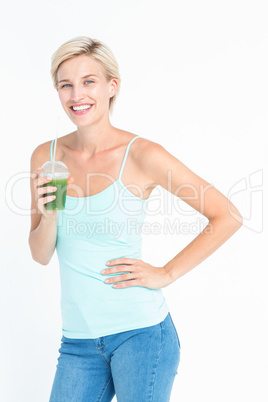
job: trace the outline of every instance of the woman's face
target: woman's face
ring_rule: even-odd
[[[118,80],[115,78],[108,82],[105,78],[101,64],[87,55],[79,55],[63,62],[58,69],[58,85],[57,89],[62,106],[67,114],[76,126],[85,126],[90,125],[99,120],[105,116],[109,116],[109,100],[116,92]]]

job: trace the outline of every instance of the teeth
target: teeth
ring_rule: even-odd
[[[73,106],[73,110],[78,111],[86,110],[90,108],[92,106],[90,105],[85,105],[81,106]]]

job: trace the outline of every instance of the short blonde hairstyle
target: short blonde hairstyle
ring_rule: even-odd
[[[118,81],[117,91],[114,96],[110,98],[109,103],[109,109],[112,113],[114,105],[116,99],[119,93],[121,82],[119,71],[119,67],[117,62],[112,52],[108,46],[102,42],[96,39],[92,39],[88,37],[84,36],[80,36],[72,39],[66,42],[60,46],[52,56],[51,61],[51,74],[53,82],[55,89],[58,85],[58,80],[57,75],[59,67],[63,62],[69,59],[79,55],[88,55],[95,59],[96,61],[100,63],[103,69],[107,82],[111,80],[112,78],[116,78]]]

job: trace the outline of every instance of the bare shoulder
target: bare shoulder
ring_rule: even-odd
[[[179,159],[171,153],[160,144],[154,141],[148,139],[144,137],[142,137],[134,141],[132,151],[132,156],[143,170],[149,173],[156,173],[160,171],[166,173],[168,170],[178,166],[180,163]]]
[[[52,139],[37,146],[33,151],[31,157],[31,164],[32,170],[34,170],[38,167],[40,167],[46,162],[50,160],[50,151]],[[68,136],[68,135],[58,138],[57,142],[56,155],[56,160],[61,160],[61,159],[63,155],[63,151],[64,145]]]
[[[47,161],[50,159],[50,150],[51,140],[49,141],[47,141],[37,146],[33,151],[31,157],[31,170],[35,170],[37,167],[41,166]]]
[[[143,160],[146,155],[148,159],[148,153],[152,153],[150,152],[156,153],[160,151],[164,148],[159,144],[145,137],[140,136],[138,134],[139,138],[133,142],[133,143],[131,147],[132,156],[138,160]],[[137,136],[138,135],[134,136],[137,137]]]

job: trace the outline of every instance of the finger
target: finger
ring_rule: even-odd
[[[134,266],[133,268],[133,264],[131,268],[130,269],[130,265],[124,265],[120,264],[122,265],[115,267],[106,269],[101,271],[101,274],[106,275],[115,273],[126,272],[133,272]]]
[[[67,189],[69,189],[69,187],[70,187],[73,182],[74,184],[74,178],[72,177],[68,177],[67,182]]]
[[[37,178],[40,173],[42,169],[43,168],[38,167],[40,168],[38,168],[32,173],[32,177],[33,179]]]
[[[112,288],[120,289],[121,288],[127,288],[136,286],[140,286],[138,282],[136,281],[138,280],[129,280],[131,281],[126,281],[121,283],[117,283],[112,286]]]
[[[35,183],[36,187],[42,186],[42,185],[51,181],[52,179],[52,177],[41,177],[39,176],[36,180],[35,178]]]
[[[67,184],[70,184],[74,182],[74,178],[71,176],[69,176],[67,180]]]
[[[41,207],[41,208],[47,203],[54,200],[57,197],[54,195],[50,195],[52,196],[41,197],[39,198],[37,202],[38,202],[38,203]]]
[[[57,191],[57,187],[51,186],[47,186],[43,187],[37,187],[36,191],[38,195],[42,195],[48,193],[54,192]]]
[[[31,177],[32,179],[36,179],[37,178],[39,173],[40,173],[41,168],[37,168],[34,172],[31,172]]]
[[[133,273],[127,273],[129,274],[120,275],[105,279],[105,281],[104,282],[109,284],[123,281],[137,279],[137,276]]]
[[[134,264],[138,262],[136,261],[140,261],[140,260],[128,258],[118,258],[120,259],[116,259],[110,260],[105,264],[109,266],[120,264]]]

